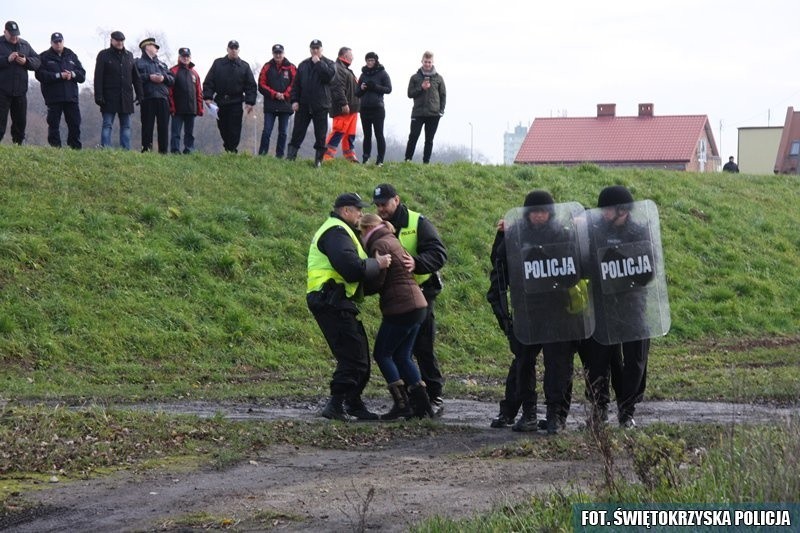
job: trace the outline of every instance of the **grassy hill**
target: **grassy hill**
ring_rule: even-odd
[[[558,201],[576,201],[593,208],[600,188],[612,184],[628,185],[637,199],[653,199],[660,209],[673,327],[668,336],[654,343],[648,391],[650,397],[737,398],[795,400],[800,396],[800,288],[796,274],[800,267],[800,182],[796,177],[682,173],[648,170],[605,170],[589,164],[576,168],[532,168],[390,163],[380,169],[337,161],[318,170],[307,161],[290,162],[240,155],[166,157],[152,154],[0,146],[0,396],[20,398],[104,397],[126,399],[170,397],[324,396],[332,366],[330,353],[305,304],[305,264],[309,241],[338,193],[353,190],[367,196],[378,182],[393,182],[404,201],[433,220],[448,247],[450,259],[443,273],[446,288],[437,302],[438,346],[450,394],[496,395],[511,356],[484,299],[495,222],[534,188],[548,188]],[[374,298],[362,306],[368,332],[373,335],[380,315]],[[373,379],[372,391],[382,388],[381,379]]]

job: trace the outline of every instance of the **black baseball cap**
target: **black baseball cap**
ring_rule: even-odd
[[[187,57],[191,56],[191,52],[189,48],[185,47],[179,48],[179,56],[183,57]]]
[[[120,31],[115,31],[110,34],[111,39],[113,39],[117,41],[125,41],[125,35]]]
[[[284,47],[280,44],[275,44],[274,46],[273,44],[272,51],[274,53],[283,53],[284,51]]]
[[[353,206],[361,208],[367,207],[371,204],[363,201],[362,197],[356,193],[352,192],[350,193],[343,193],[339,195],[336,199],[334,203],[334,208],[338,208],[346,206]]]
[[[388,184],[381,184],[375,187],[373,195],[373,204],[381,204],[386,202],[397,196],[397,191],[392,185],[387,183]]]
[[[319,39],[315,39],[311,41],[309,47],[312,48],[320,48],[322,47],[322,43]]]
[[[13,36],[18,36],[20,35],[20,31],[17,23],[13,21],[7,21],[5,24],[5,30],[6,30]]]
[[[64,41],[63,36],[60,32],[56,32],[51,35],[51,43],[60,42]]]
[[[230,40],[228,43],[227,47],[230,49],[239,49],[239,44],[237,40]]]

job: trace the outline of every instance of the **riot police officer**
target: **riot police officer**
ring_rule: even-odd
[[[576,247],[572,246],[573,236],[556,219],[553,198],[548,191],[534,190],[526,196],[521,218],[510,223],[508,216],[498,224],[498,230],[491,252],[492,267],[487,297],[500,326],[508,338],[513,357],[506,380],[504,398],[500,403],[500,413],[490,424],[494,429],[512,425],[513,431],[532,431],[545,428],[550,435],[564,428],[571,398],[574,346],[574,340],[584,338],[587,334],[581,310],[572,317],[567,316],[571,311],[568,287],[581,279],[578,270],[581,260],[569,254],[557,253],[558,258],[546,257],[545,245],[577,253]],[[543,351],[544,367],[544,390],[547,407],[546,421],[537,421],[536,407],[537,401],[535,360],[539,351]],[[530,268],[524,278],[541,278],[540,293],[535,289],[529,292],[522,284],[521,268]],[[512,322],[506,294],[511,287],[513,308],[525,311],[517,314],[517,323]],[[541,265],[554,269],[546,274],[541,271]],[[513,422],[521,406],[522,416]]]

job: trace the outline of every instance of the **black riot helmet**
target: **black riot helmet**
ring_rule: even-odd
[[[525,198],[524,205],[526,215],[532,211],[537,210],[545,210],[552,216],[554,213],[554,200],[551,194],[544,190],[535,190],[528,193]]]
[[[631,205],[634,201],[633,197],[629,190],[623,186],[617,185],[604,188],[600,193],[598,199],[598,208],[613,207],[624,208],[630,210]]]

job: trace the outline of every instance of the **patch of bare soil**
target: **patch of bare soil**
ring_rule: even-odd
[[[437,435],[412,441],[399,441],[378,449],[326,450],[282,445],[271,448],[237,466],[221,471],[207,469],[191,472],[149,471],[143,474],[120,473],[105,478],[66,484],[23,495],[27,500],[40,504],[24,516],[9,516],[0,526],[21,532],[62,531],[124,531],[193,530],[175,524],[185,515],[231,517],[234,531],[262,531],[266,529],[285,531],[402,531],[430,516],[466,517],[497,505],[521,503],[532,493],[573,486],[586,487],[602,476],[600,463],[588,460],[548,461],[525,459],[479,458],[469,452],[518,440],[561,438],[540,433],[521,434],[487,427],[498,406],[493,403],[450,399],[440,423],[475,426],[476,432]],[[644,402],[636,412],[639,423],[663,422],[748,423],[771,421],[797,414],[797,409],[755,405],[693,402]],[[274,420],[314,418],[318,405],[297,404],[274,406],[198,402],[194,403],[136,405],[131,408],[211,416],[219,413],[230,419]],[[584,407],[576,404],[568,422],[567,432],[580,431],[584,418]],[[194,525],[219,527],[219,523],[203,524],[201,520]]]

